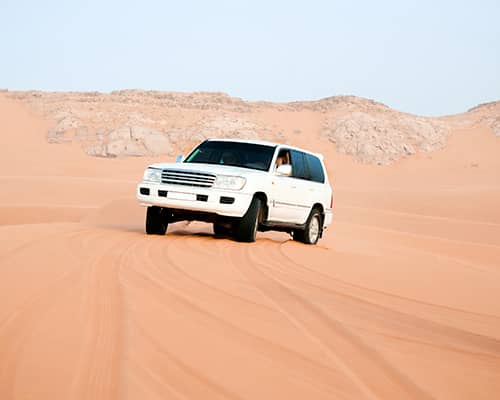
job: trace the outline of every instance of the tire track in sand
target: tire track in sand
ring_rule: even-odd
[[[33,330],[45,316],[49,312],[71,293],[78,284],[82,274],[80,262],[74,253],[68,252],[67,254],[63,252],[57,255],[61,257],[68,257],[67,261],[71,260],[77,263],[66,272],[58,276],[48,285],[35,295],[28,298],[21,307],[16,308],[0,325],[0,366],[0,393],[2,398],[10,399],[14,397],[16,368],[23,345],[33,334]],[[72,241],[78,241],[88,232],[84,230],[73,232],[62,232],[58,242],[67,244],[63,248],[69,247]],[[44,240],[31,243],[31,245],[43,244]],[[49,237],[51,241],[54,236]]]
[[[281,244],[279,250],[279,257],[285,259],[289,267],[295,268],[299,272],[309,275],[310,274],[320,277],[323,282],[328,282],[345,291],[352,293],[353,291],[362,293],[362,297],[369,293],[380,297],[385,300],[389,299],[398,300],[406,305],[411,304],[429,308],[433,311],[437,309],[444,309],[451,313],[455,313],[461,316],[473,316],[491,319],[492,322],[500,320],[500,317],[496,315],[471,311],[444,305],[440,305],[413,298],[401,296],[401,295],[387,292],[353,283],[328,274],[307,265],[290,256],[285,250],[286,247],[292,245],[301,245],[288,241]],[[437,255],[433,252],[426,252],[419,250],[415,252],[432,255]],[[446,256],[442,257],[453,261],[458,259]]]
[[[121,328],[122,324],[122,305],[120,284],[119,280],[120,270],[123,265],[128,254],[134,250],[136,237],[126,233],[117,234],[113,231],[104,231],[98,243],[89,243],[94,253],[99,253],[92,258],[85,275],[86,285],[84,294],[83,307],[86,322],[79,366],[71,387],[73,398],[86,399],[120,399],[120,372],[122,348]]]
[[[374,301],[368,301],[369,295],[360,295],[353,290],[348,290],[336,280],[324,274],[307,269],[293,260],[285,258],[287,263],[283,263],[282,253],[277,248],[266,244],[261,255],[266,261],[266,271],[277,279],[306,296],[308,292],[312,292],[324,295],[334,300],[338,311],[350,318],[354,317],[359,321],[376,321],[378,326],[383,327],[385,332],[390,331],[397,332],[400,338],[459,352],[496,359],[500,358],[500,341],[494,338],[475,333],[441,322],[437,322],[404,312],[398,311]],[[374,294],[366,288],[365,293]],[[319,275],[321,279],[311,279]],[[472,315],[466,315],[470,319]],[[491,325],[492,320],[488,319]]]
[[[395,398],[399,400],[410,399],[431,399],[432,397],[390,365],[381,355],[371,348],[339,322],[325,314],[322,310],[311,303],[295,292],[284,283],[264,272],[266,266],[251,259],[250,255],[251,247],[243,244],[227,248],[234,267],[241,271],[256,288],[275,304],[276,308],[282,312],[290,321],[310,339],[321,345],[325,352],[356,385],[368,399],[380,399]]]
[[[169,267],[172,261],[177,267],[185,267],[172,259],[168,249],[182,247],[182,243],[194,239],[187,237],[167,241],[146,239],[146,245],[141,247],[142,254],[134,251],[132,258],[137,257],[141,264],[132,259],[131,268],[125,268],[122,279],[127,291],[134,293],[133,297],[139,296],[159,305],[164,309],[169,309],[173,313],[188,316],[192,319],[201,323],[219,336],[228,336],[256,354],[257,358],[278,370],[286,370],[294,379],[302,381],[309,386],[334,398],[344,398],[346,393],[356,390],[348,378],[342,373],[326,365],[301,354],[276,342],[250,332],[214,312],[210,307],[202,307],[193,297],[198,291],[178,287],[183,285],[178,276],[165,275],[161,270]],[[173,382],[169,382],[168,386],[176,392],[186,394],[193,392],[179,386],[180,381],[197,383],[198,390],[207,392],[202,398],[211,398],[217,393],[216,397],[237,398],[236,394],[226,392],[224,383],[209,378],[205,373],[194,366],[190,366],[174,355],[156,338],[154,347],[158,350],[153,354],[157,361],[142,367],[149,369],[150,381],[165,371],[156,371],[150,367],[159,362],[179,377]],[[148,350],[153,344],[153,332],[147,332],[146,325],[135,316],[133,331],[142,330],[148,334],[140,335],[148,338],[149,345],[143,344],[143,354],[152,353]],[[135,268],[138,264],[142,268]],[[144,370],[141,375],[146,375]],[[141,364],[137,360],[135,364]]]
[[[146,362],[141,362],[132,357],[133,352],[127,356],[127,361],[137,373],[154,386],[160,386],[162,391],[166,391],[175,398],[182,399],[198,398],[217,399],[240,399],[241,397],[209,378],[206,373],[183,361],[157,340],[152,332],[148,332],[147,326],[132,314],[127,317],[133,328],[128,332],[135,344],[134,348]],[[196,316],[201,311],[187,301],[162,279],[157,276],[158,259],[151,256],[151,248],[156,246],[167,247],[171,246],[177,240],[161,240],[161,238],[147,237],[136,244],[137,250],[131,253],[132,261],[127,268],[123,270],[121,281],[124,287],[129,293],[129,298],[135,291],[135,296],[145,297],[156,303],[167,304],[175,310],[184,314]],[[160,371],[155,371],[154,365],[161,365]],[[164,376],[165,372],[169,374],[168,378]],[[201,312],[201,316],[205,316],[205,312]]]

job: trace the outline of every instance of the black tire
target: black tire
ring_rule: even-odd
[[[318,209],[314,208],[311,212],[306,223],[304,230],[295,230],[293,233],[293,240],[299,241],[303,243],[308,244],[315,245],[318,241],[321,236],[322,232],[322,227],[323,219],[322,215]]]
[[[224,225],[214,222],[213,225],[213,230],[215,235],[218,236],[227,236],[231,234],[231,228],[225,225]]]
[[[239,221],[236,225],[234,233],[236,241],[245,242],[255,242],[256,238],[257,229],[261,218],[262,212],[262,202],[258,197],[254,197],[247,211],[243,217]]]
[[[165,235],[168,225],[167,217],[166,212],[163,208],[154,206],[150,206],[152,207],[148,207],[146,217],[146,233],[149,235],[153,234],[158,235]]]
[[[304,230],[297,229],[293,231],[293,233],[292,237],[294,241],[298,241],[304,243]]]

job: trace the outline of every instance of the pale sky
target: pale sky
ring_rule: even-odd
[[[318,0],[298,1],[144,0],[140,1],[116,0],[104,1],[0,0],[0,87],[15,90],[37,89],[51,91],[109,91],[130,88],[176,91],[221,91],[246,100],[288,101],[317,99],[337,95],[350,94],[374,99],[402,111],[425,115],[441,115],[461,112],[479,103],[500,99],[500,1],[423,0],[417,1],[322,1]]]

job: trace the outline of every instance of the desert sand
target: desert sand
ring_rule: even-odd
[[[412,148],[402,139],[388,153],[384,143],[343,117],[324,123],[322,118],[331,112],[322,108],[258,104],[251,111],[275,138],[324,153],[335,192],[335,222],[317,246],[301,245],[282,233],[259,233],[256,244],[244,244],[213,236],[208,223],[173,224],[165,237],[149,237],[144,234],[144,210],[135,201],[135,186],[149,162],[173,159],[173,152],[192,146],[178,136],[170,154],[152,155],[143,136],[138,148],[125,143],[108,147],[110,138],[99,136],[100,121],[115,123],[107,110],[85,127],[88,136],[56,131],[50,100],[43,109],[3,93],[0,102],[0,399],[413,399],[500,399],[500,137],[495,135],[497,105],[487,105],[463,114],[434,120],[411,120],[416,133],[425,128],[430,135],[413,137]],[[380,121],[369,106],[364,107],[363,115],[354,114],[353,120]],[[371,143],[367,148],[347,141],[359,131]],[[404,117],[388,110],[387,131]],[[234,125],[235,118],[223,110],[233,130],[250,129],[255,125]],[[195,111],[178,116],[192,130]],[[246,113],[244,101],[233,106]],[[143,152],[129,158],[130,149]],[[147,138],[159,139],[153,131]]]

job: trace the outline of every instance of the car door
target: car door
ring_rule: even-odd
[[[314,199],[313,188],[309,179],[309,173],[306,160],[306,155],[303,151],[293,150],[291,152],[291,159],[293,171],[292,173],[294,182],[294,195],[295,211],[294,213],[295,223],[305,223],[308,217],[313,204]]]
[[[307,184],[305,180],[306,170],[303,153],[295,150],[281,149],[277,159],[280,159],[284,152],[289,152],[285,158],[292,166],[292,176],[281,176],[275,173],[272,182],[269,212],[269,220],[275,222],[300,223],[304,223],[309,211],[307,210],[308,202],[304,197],[307,196]]]
[[[276,170],[277,170],[278,166],[285,164],[291,164],[290,158],[290,150],[285,148],[280,148],[277,153],[276,160],[272,168],[272,173],[273,175],[270,188],[268,193],[269,197],[269,201],[268,220],[274,222],[292,222],[294,218],[293,213],[292,195],[290,194],[295,190],[295,186],[290,176],[279,175]]]

